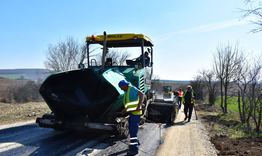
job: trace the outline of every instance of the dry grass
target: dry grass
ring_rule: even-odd
[[[30,103],[18,104],[12,104],[0,103],[0,125],[8,124],[25,121],[31,120],[35,120],[36,118],[41,116],[45,113],[50,112],[50,110],[45,102],[28,102]]]
[[[0,76],[0,101],[2,101],[8,97],[8,88],[15,86],[20,86],[26,84],[26,82],[29,80],[17,80],[2,78]]]

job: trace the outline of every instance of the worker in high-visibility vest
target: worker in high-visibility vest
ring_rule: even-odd
[[[178,107],[180,110],[182,102],[183,92],[182,88],[179,88],[178,93]]]
[[[140,117],[142,114],[142,103],[144,99],[144,94],[135,87],[133,86],[128,82],[124,80],[121,80],[118,84],[121,89],[125,92],[123,102],[125,109],[124,111],[129,113],[129,121],[128,119],[129,125],[129,129],[130,141],[129,150],[127,154],[128,155],[134,155],[138,153],[139,139],[138,141],[137,135],[139,127]]]

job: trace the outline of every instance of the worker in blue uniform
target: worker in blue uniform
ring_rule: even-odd
[[[144,98],[144,94],[139,90],[128,82],[124,80],[121,80],[118,84],[121,89],[125,92],[124,94],[123,103],[125,107],[124,111],[129,113],[129,121],[128,119],[129,124],[129,129],[130,141],[129,150],[127,154],[128,155],[134,155],[138,154],[138,151],[139,141],[137,137],[137,135],[139,127],[140,117],[142,114],[142,105]]]

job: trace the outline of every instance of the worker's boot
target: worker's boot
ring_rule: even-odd
[[[133,156],[139,153],[138,152],[138,151],[129,150],[127,153],[127,156]]]
[[[130,145],[129,147],[129,151],[127,153],[128,156],[130,156],[138,154],[138,145]]]

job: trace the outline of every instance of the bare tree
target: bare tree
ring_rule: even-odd
[[[262,113],[261,92],[261,75],[262,67],[261,60],[259,57],[249,62],[244,60],[240,63],[238,70],[238,73],[236,81],[237,84],[239,89],[238,102],[238,107],[239,111],[240,119],[242,123],[247,125],[247,129],[250,134],[251,130],[251,118],[254,122],[256,131],[259,135],[261,124]]]
[[[248,71],[250,68],[249,63],[245,60],[244,60],[240,62],[237,69],[237,73],[235,79],[235,83],[237,84],[238,88],[238,107],[240,120],[242,123],[246,123],[246,115],[248,111],[247,100],[247,90],[249,85],[251,81],[249,80],[248,79]]]
[[[262,84],[259,84],[257,95],[257,98],[258,96],[256,103],[257,101],[257,111],[258,115],[256,125],[256,131],[258,136],[260,135],[261,129],[260,129],[262,125]]]
[[[244,0],[246,3],[246,9],[243,9],[244,15],[244,17],[252,17],[253,21],[250,22],[254,23],[256,26],[258,26],[250,31],[254,33],[262,31],[262,1],[260,0]]]
[[[208,101],[210,105],[214,105],[215,103],[217,91],[217,82],[215,78],[215,74],[214,71],[208,70],[204,70],[199,73],[202,75],[203,82],[205,87],[206,85],[208,92]]]
[[[196,76],[195,76],[193,81],[190,81],[190,85],[191,85],[194,91],[196,101],[197,100],[203,100],[204,98],[204,85],[203,81],[202,76],[198,75]]]
[[[120,57],[119,58],[118,63],[119,65],[123,65],[125,62],[130,56],[130,54],[126,52],[125,53],[121,53]]]
[[[48,48],[47,59],[45,62],[45,64],[46,68],[56,72],[69,70],[76,69],[78,68],[78,64],[80,61],[82,52],[81,51],[86,49],[82,47],[81,47],[79,43],[77,43],[71,36],[64,41],[58,42],[58,43],[54,45],[50,44]]]
[[[107,54],[107,58],[112,58],[113,64],[114,66],[114,64],[119,65],[124,65],[124,64],[126,60],[126,59],[130,57],[130,53],[122,51],[111,51]]]
[[[223,53],[220,49],[217,49],[217,55],[214,56],[214,69],[216,76],[219,80],[220,84],[220,100],[221,98],[220,103],[221,101],[220,106],[221,108],[224,112],[224,98],[223,85],[225,77],[225,60],[224,56],[225,57]]]
[[[248,114],[248,120],[251,115],[251,117],[255,123],[256,131],[258,134],[259,135],[261,124],[262,113],[261,96],[261,84],[259,84],[259,82],[261,79],[261,72],[262,68],[261,59],[257,59],[259,60],[255,61],[249,72],[249,75],[251,82],[248,99],[250,106],[250,110]]]
[[[233,46],[229,44],[226,46],[217,48],[217,55],[214,56],[214,70],[218,79],[219,79],[220,83],[221,106],[222,111],[225,113],[227,113],[227,107],[228,89],[230,81],[232,81],[236,74],[238,65],[242,54],[240,54],[238,46],[236,44],[233,48]]]
[[[112,58],[112,61],[113,65],[120,65],[118,66],[124,65],[124,64],[127,58],[128,59],[130,57],[130,53],[129,53],[125,51],[119,51],[111,50],[106,54],[106,58]],[[97,54],[96,56],[96,60],[98,60],[97,63],[97,65],[101,65],[102,64],[100,60],[102,60],[102,56],[101,54]]]

